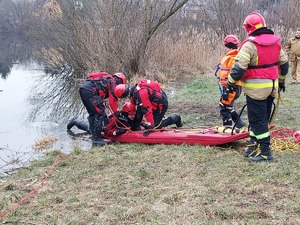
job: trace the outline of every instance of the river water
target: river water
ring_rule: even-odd
[[[38,85],[39,78],[45,76],[42,68],[34,64],[26,66],[15,64],[12,68],[6,79],[0,78],[0,164],[0,176],[8,174],[15,169],[29,164],[31,160],[43,157],[44,153],[50,148],[59,150],[65,153],[69,152],[75,147],[79,147],[86,149],[91,148],[91,142],[88,135],[84,134],[80,136],[76,137],[67,133],[66,124],[69,118],[64,118],[63,122],[57,122],[50,117],[39,118],[34,120],[30,119],[30,114],[37,106],[32,99],[32,94],[34,90]],[[54,140],[53,144],[44,149],[38,151],[33,147],[41,140],[46,138],[50,137]],[[79,135],[79,130],[77,130]]]

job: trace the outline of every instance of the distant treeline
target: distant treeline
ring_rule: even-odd
[[[282,37],[283,44],[298,26],[298,17],[300,13],[300,4],[298,0],[228,0],[224,1],[216,0],[181,0],[169,1],[133,0],[129,1],[117,0],[80,1],[68,0],[28,0],[18,1],[6,0],[0,2],[0,31],[11,29],[26,35],[33,45],[38,47],[37,54],[51,66],[58,68],[70,67],[74,71],[73,76],[82,77],[87,72],[97,70],[105,70],[110,72],[123,71],[131,77],[137,75],[155,76],[160,73],[170,77],[179,70],[203,70],[214,67],[223,51],[222,40],[227,34],[236,34],[241,40],[245,38],[245,32],[242,27],[243,21],[247,14],[256,10],[265,16],[268,26]]]

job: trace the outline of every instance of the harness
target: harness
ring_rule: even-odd
[[[158,91],[150,87],[146,86],[137,86],[135,90],[135,92],[139,92],[137,91],[143,88],[148,90],[147,91],[149,96],[150,101],[153,102],[160,102],[162,99],[162,95],[161,91]]]
[[[256,65],[248,66],[247,70],[248,69],[256,69],[267,68],[275,66],[279,65],[278,64],[278,62],[274,63],[261,65]]]
[[[93,83],[95,87],[93,89],[101,96],[105,98],[107,98],[109,93],[109,89],[114,85],[111,85],[112,77],[109,73],[105,72],[94,72],[96,73],[92,73],[87,76],[86,80],[91,82]],[[112,92],[113,94],[113,91]]]

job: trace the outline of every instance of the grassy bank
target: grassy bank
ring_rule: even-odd
[[[116,144],[84,151],[73,149],[71,153],[60,157],[51,175],[35,194],[14,210],[1,219],[0,222],[10,224],[300,224],[300,206],[298,199],[300,192],[300,160],[299,151],[274,152],[275,160],[270,163],[251,164],[240,154],[246,141],[239,141],[223,147],[149,145],[133,144]],[[201,76],[194,82],[175,92],[168,90],[170,98],[170,113],[179,112],[184,119],[185,127],[221,124],[218,109],[218,89],[213,76]],[[57,151],[51,151],[42,161],[34,161],[30,167],[21,169],[9,177],[0,178],[0,213],[4,212],[29,193],[42,181],[57,155]],[[299,130],[299,85],[287,85],[275,124],[278,128],[282,126]],[[237,103],[237,109],[244,105],[244,96]]]

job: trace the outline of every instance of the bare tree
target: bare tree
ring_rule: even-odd
[[[110,72],[121,70],[127,73],[131,76],[137,73],[145,75],[147,66],[146,53],[149,41],[162,25],[185,4],[188,0],[163,1],[153,0],[138,1],[138,0],[125,1],[121,0],[91,1],[87,1],[83,3],[81,8],[75,7],[73,0],[57,0],[55,6],[51,6],[45,9],[45,4],[40,5],[36,10],[28,10],[28,16],[31,18],[28,32],[35,42],[45,47],[48,51],[48,58],[51,54],[55,59],[51,61],[61,65],[63,60],[67,62],[73,68],[77,71],[106,70]],[[27,3],[32,7],[36,5]]]
[[[87,1],[81,0],[82,4],[80,7],[74,5],[74,0],[56,0],[58,8],[48,8],[42,3],[55,1],[27,0],[18,2],[22,7],[22,13],[19,13],[23,26],[32,38],[34,44],[43,48],[34,53],[47,60],[47,64],[55,66],[65,73],[59,74],[51,73],[52,87],[48,87],[50,94],[41,91],[41,103],[46,106],[55,105],[57,116],[67,115],[59,111],[63,108],[77,114],[81,104],[78,99],[70,100],[76,91],[81,80],[88,72],[98,70],[105,70],[111,73],[121,71],[126,73],[129,78],[136,74],[149,76],[154,71],[159,73],[166,77],[174,72],[168,71],[204,71],[217,63],[223,49],[222,40],[228,33],[233,33],[239,36],[241,40],[247,35],[242,27],[245,16],[254,10],[263,13],[270,28],[274,28],[282,33],[296,27],[299,4],[297,0],[289,0],[285,2],[260,0],[239,1],[235,0],[178,0],[174,1],[144,0],[101,0]],[[190,2],[199,6],[196,19],[189,20],[187,16],[191,8]],[[62,92],[67,99],[60,96]],[[54,81],[60,81],[55,86]]]
[[[288,0],[283,3],[284,4],[279,4],[275,5],[272,9],[272,11],[269,16],[269,20],[273,27],[281,34],[284,43],[289,38],[289,34],[290,36],[292,31],[293,32],[298,28],[300,27],[299,25],[300,3],[298,0]]]
[[[155,13],[155,12],[159,12],[159,7],[161,7],[160,1],[156,1],[146,0],[146,15],[144,21],[144,29],[138,53],[138,70],[137,72],[142,75],[145,75],[145,55],[148,43],[150,39],[161,25],[176,12],[189,0],[185,0],[179,1],[175,0],[173,3],[169,4],[167,8],[162,11],[163,12],[158,15],[157,14],[157,18],[154,17]]]

